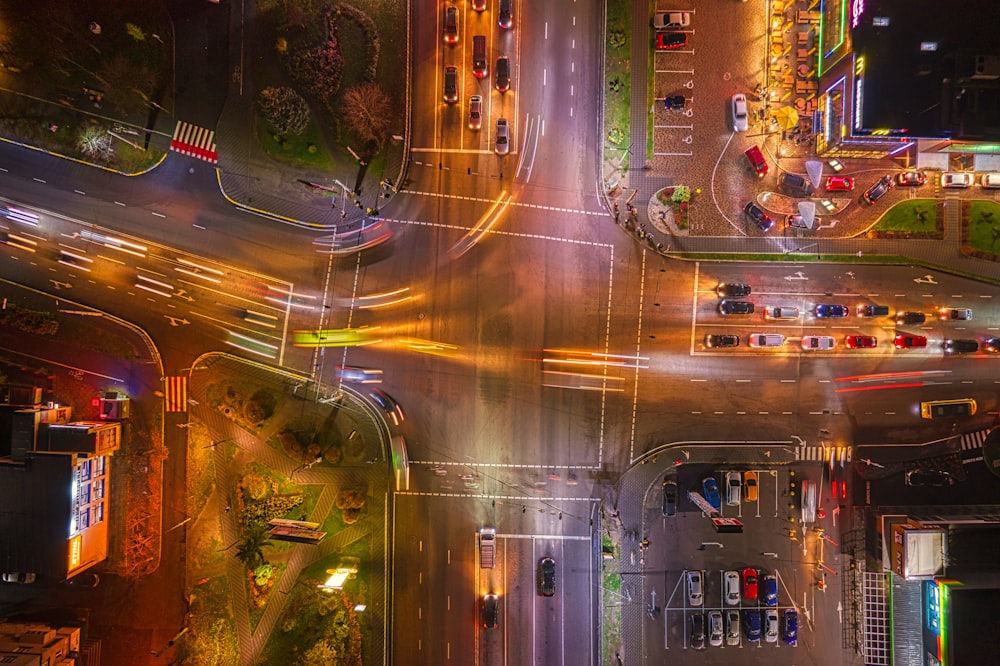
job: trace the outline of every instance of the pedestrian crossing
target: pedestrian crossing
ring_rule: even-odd
[[[811,446],[804,446],[796,449],[796,459],[804,461],[816,461],[829,463],[832,453],[834,461],[838,463],[842,461],[845,465],[852,461],[852,452],[850,447],[833,447]]]
[[[964,434],[961,438],[961,450],[966,451],[980,449],[983,447],[985,441],[991,430],[989,428],[984,430]]]
[[[217,149],[214,139],[215,131],[178,120],[170,146],[171,150],[182,154],[209,162],[216,165],[218,161]]]
[[[163,378],[164,384],[165,412],[186,412],[188,402],[187,377],[181,376],[169,376]]]

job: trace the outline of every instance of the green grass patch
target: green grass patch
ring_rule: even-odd
[[[267,562],[275,569],[271,581],[263,592],[259,591],[251,582],[252,574],[246,570],[244,583],[248,600],[248,614],[251,631],[255,630],[266,609],[268,603],[279,603],[283,601],[280,594],[276,592],[277,584],[287,567],[287,562]]]
[[[190,637],[178,642],[179,655],[175,663],[192,664],[239,664],[239,649],[235,626],[229,603],[229,586],[225,575],[219,575],[200,585],[196,586],[191,593],[190,611],[187,624],[190,629]]]
[[[969,201],[969,219],[967,243],[974,249],[991,253],[997,253],[1000,248],[1000,205],[992,201],[980,200]]]
[[[364,613],[352,610],[358,603],[370,604],[367,538],[350,545],[342,554],[332,555],[316,562],[303,571],[290,593],[284,612],[277,622],[262,653],[261,663],[362,663],[361,655],[366,654],[371,643],[371,632]],[[336,567],[342,555],[356,557],[360,562],[359,571],[356,578],[346,582],[343,590],[329,592],[317,589],[317,585],[327,578],[327,570]]]
[[[255,126],[259,143],[271,158],[286,165],[303,168],[311,168],[330,170],[335,164],[327,148],[315,121],[311,121],[301,135],[280,135],[274,132],[258,114]]]
[[[212,445],[211,437],[203,423],[192,419],[189,423],[187,435],[187,469],[186,510],[188,516],[199,516],[215,487],[214,449]]]
[[[622,0],[610,0],[607,4],[607,42],[605,75],[607,88],[604,97],[604,115],[606,151],[609,158],[616,160],[621,159],[621,171],[626,173],[628,166],[626,150],[631,144],[630,125],[630,107],[631,81],[630,58],[631,4]]]
[[[877,224],[873,227],[873,231],[886,231],[929,234],[938,232],[937,200],[931,199],[912,199],[896,204],[886,211]]]

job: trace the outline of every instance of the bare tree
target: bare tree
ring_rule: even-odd
[[[83,153],[91,158],[107,160],[110,159],[114,151],[112,144],[112,137],[108,134],[106,130],[96,126],[87,126],[80,133],[78,137],[78,144]]]
[[[365,142],[373,142],[379,145],[382,144],[391,121],[391,104],[389,96],[375,83],[365,82],[352,87],[345,92],[341,105],[342,119],[349,129]]]

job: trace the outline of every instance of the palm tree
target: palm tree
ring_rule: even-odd
[[[265,525],[255,525],[248,530],[245,540],[240,543],[235,556],[246,565],[248,569],[253,570],[264,563],[265,559],[262,550],[263,547],[272,545],[272,543],[268,538],[269,534]]]

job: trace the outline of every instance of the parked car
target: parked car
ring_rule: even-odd
[[[687,570],[686,575],[688,604],[694,607],[698,607],[702,606],[704,602],[703,573],[698,570]]]
[[[657,50],[671,50],[685,47],[688,43],[688,33],[676,32],[657,32],[655,41]]]
[[[800,175],[788,172],[783,172],[778,179],[778,185],[780,189],[791,196],[798,197],[808,197],[815,193],[815,189],[808,178]]]
[[[768,173],[769,167],[761,149],[755,145],[746,150],[744,153],[753,170],[760,179]]]
[[[855,185],[855,181],[853,177],[845,176],[828,176],[825,181],[825,189],[827,192],[840,191],[852,191]]]
[[[926,347],[927,343],[927,339],[925,336],[913,335],[902,333],[895,335],[894,342],[895,347],[899,349],[920,348]]]
[[[772,218],[758,205],[754,202],[748,202],[744,207],[744,213],[753,220],[761,231],[766,232],[770,230],[774,225]]]
[[[725,298],[744,298],[750,295],[753,292],[751,286],[743,283],[722,283],[717,286],[716,291],[719,296]]]
[[[546,597],[551,597],[555,594],[556,575],[555,562],[553,558],[549,557],[544,557],[539,561],[537,581],[538,595]]]
[[[944,342],[944,353],[949,355],[954,354],[966,354],[978,352],[979,346],[977,340],[963,339],[946,339]]]
[[[777,579],[774,574],[766,575],[761,578],[762,592],[761,594],[763,605],[773,607],[778,605],[778,592]]]
[[[896,316],[896,321],[897,325],[913,325],[926,323],[926,314],[922,312],[904,311],[902,312],[898,312]]]
[[[799,311],[797,307],[789,306],[764,306],[764,319],[797,319],[799,316]]]
[[[862,200],[870,205],[874,205],[877,201],[887,194],[894,186],[894,181],[890,175],[884,176],[866,191],[862,194]]]
[[[933,470],[916,468],[909,470],[905,473],[905,484],[909,486],[920,487],[937,487],[950,486],[955,484],[955,478],[949,472],[942,470]]]
[[[676,514],[678,495],[678,487],[676,481],[670,477],[664,477],[662,484],[662,515],[666,517],[673,516]]]
[[[771,334],[756,333],[748,335],[748,343],[750,347],[779,347],[784,345],[785,337],[779,334]]]
[[[708,622],[708,641],[711,646],[722,646],[724,633],[722,612],[718,610],[713,610],[708,612],[707,618]]]
[[[468,127],[472,130],[478,130],[481,128],[482,120],[482,97],[479,95],[474,95],[470,97],[470,101]]]
[[[758,501],[758,474],[754,471],[746,471],[744,474],[743,484],[744,490],[744,502],[754,502]]]
[[[795,228],[808,229],[809,227],[804,218],[801,214],[790,214],[785,216],[785,226],[791,228]]]
[[[7,572],[2,575],[3,582],[17,584],[33,584],[36,580],[36,574],[32,572]]]
[[[764,620],[763,627],[765,642],[773,643],[777,642],[779,633],[779,620],[777,610],[771,609],[763,611]]]
[[[911,169],[910,169],[898,173],[896,179],[897,183],[902,186],[918,186],[923,185],[926,181],[926,173]]]
[[[754,609],[752,610],[744,610],[743,615],[745,636],[749,642],[758,642],[761,637],[761,616],[760,611]]]
[[[782,638],[785,643],[789,645],[797,645],[797,635],[798,623],[796,610],[790,608],[785,610],[783,614],[782,631]]]
[[[740,577],[738,571],[732,570],[724,572],[724,586],[725,604],[732,606],[740,605]]]
[[[981,178],[981,187],[984,189],[1000,189],[1000,173],[984,173]]]
[[[801,347],[805,350],[828,350],[836,348],[836,342],[834,338],[830,336],[803,336],[801,343]]]
[[[691,20],[691,15],[687,12],[656,12],[653,17],[653,26],[655,30],[672,30],[684,28],[690,26]]]
[[[740,639],[740,619],[739,612],[735,610],[726,611],[726,646],[735,646],[739,645]]]
[[[944,188],[968,188],[974,184],[974,175],[969,172],[944,172],[941,177],[941,186]]]
[[[504,118],[499,118],[496,122],[496,129],[495,152],[499,155],[505,155],[509,153],[509,126],[507,120]]]
[[[700,650],[705,648],[705,632],[704,615],[700,612],[696,612],[689,615],[690,631],[690,648]]]
[[[732,334],[708,334],[705,339],[705,346],[708,348],[725,348],[738,347],[740,343],[740,339],[738,335]]]
[[[849,335],[845,337],[845,345],[848,349],[877,348],[877,339],[875,336],[857,335]]]
[[[719,313],[725,315],[748,315],[754,313],[755,307],[753,303],[745,301],[722,300],[719,304]]]
[[[757,572],[755,568],[747,567],[742,570],[743,590],[743,598],[746,600],[757,600],[758,593],[757,576]]]
[[[733,127],[734,131],[741,132],[747,131],[748,127],[748,108],[746,96],[741,93],[735,93],[731,99],[731,108]]]
[[[815,307],[815,315],[819,318],[844,318],[849,316],[849,310],[846,305],[832,304],[820,304]]]
[[[956,321],[964,321],[972,319],[972,310],[967,308],[942,308],[940,311],[940,316],[941,320]]]
[[[664,97],[664,107],[668,110],[681,110],[685,108],[686,104],[686,98],[682,95],[672,95]]]
[[[703,494],[710,505],[717,510],[721,510],[721,498],[716,480],[712,477],[703,478]]]

